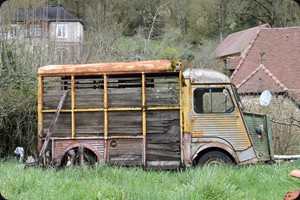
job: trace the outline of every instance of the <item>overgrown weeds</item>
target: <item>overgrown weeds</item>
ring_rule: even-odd
[[[282,199],[284,195],[288,190],[299,189],[300,185],[300,181],[288,176],[289,172],[299,166],[300,162],[269,165],[231,166],[229,167],[215,167],[193,168],[176,172],[170,171],[144,171],[140,168],[124,168],[107,166],[85,167],[73,167],[60,170],[50,169],[45,170],[38,168],[29,168],[21,169],[17,167],[17,162],[11,162],[0,163],[0,181],[1,179],[0,191],[5,198],[12,199],[219,199]]]

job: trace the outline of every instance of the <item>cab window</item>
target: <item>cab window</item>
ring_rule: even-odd
[[[194,100],[194,111],[199,114],[204,113],[229,113],[233,111],[234,109],[234,105],[231,98],[230,93],[227,88],[198,88],[193,91]]]

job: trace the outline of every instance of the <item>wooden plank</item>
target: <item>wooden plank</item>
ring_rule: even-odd
[[[53,128],[55,125],[59,117],[61,109],[63,106],[65,100],[68,93],[68,89],[67,91],[64,91],[63,96],[62,96],[58,106],[55,114],[49,128],[44,142],[39,155],[40,161],[41,161],[44,156],[45,151],[47,147],[51,136],[52,136],[52,132]]]
[[[173,160],[175,158],[180,158],[180,151],[176,152],[170,151],[172,152],[168,151],[164,151],[156,149],[147,149],[147,156],[153,155],[151,156],[155,157],[153,156],[160,157],[165,157],[163,158],[167,157],[170,159],[168,160]]]
[[[153,144],[149,143],[151,144],[147,144],[147,148],[150,149],[157,149],[161,151],[170,151],[179,152],[180,150],[180,148],[177,143],[177,145],[165,145]]]
[[[178,138],[163,138],[159,137],[161,138],[147,138],[147,142],[148,141],[147,143],[152,143],[155,144],[153,143],[158,143],[162,144],[164,143],[168,144],[172,142],[173,142],[175,143],[180,141],[180,139]]]
[[[43,109],[56,109],[58,104],[59,104],[61,98],[63,94],[63,91],[61,90],[57,90],[55,91],[45,91],[43,95]],[[64,104],[62,108],[64,109],[68,109],[71,108],[71,95],[69,94],[67,94]]]

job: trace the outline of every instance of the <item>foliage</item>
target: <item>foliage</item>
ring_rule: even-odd
[[[164,59],[170,59],[168,60],[178,59],[179,57],[177,50],[174,48],[167,48],[163,50],[160,53],[160,54],[159,58]]]
[[[300,182],[288,176],[289,172],[299,166],[299,162],[292,164],[288,163],[269,165],[233,166],[229,167],[209,167],[189,169],[177,171],[144,171],[140,168],[123,168],[104,166],[97,166],[93,168],[85,167],[77,167],[58,170],[51,169],[29,168],[24,169],[18,168],[14,162],[6,162],[0,164],[0,177],[1,181],[0,190],[3,196],[8,199],[167,199],[237,199],[282,199],[284,195],[287,191],[299,188]]]
[[[294,26],[295,24],[299,24],[299,17],[296,16],[299,15],[299,7],[294,1],[288,0],[255,0],[251,2],[247,1],[248,0],[243,0],[241,4],[243,5],[243,7],[240,11],[242,15],[246,15],[262,23],[267,23],[271,25],[273,27],[279,27]]]
[[[21,146],[25,147],[25,151],[31,153],[35,152],[34,147],[36,144],[36,110],[36,84],[36,78],[35,74],[31,74],[31,70],[26,70],[26,68],[20,67],[22,65],[16,56],[16,54],[12,52],[8,46],[1,46],[6,50],[4,52],[2,48],[0,72],[0,156],[9,153],[11,154],[16,146]]]

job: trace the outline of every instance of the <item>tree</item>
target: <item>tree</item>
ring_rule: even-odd
[[[213,38],[219,36],[222,41],[225,33],[231,32],[232,24],[234,20],[233,15],[230,9],[231,9],[232,0],[191,0],[189,8],[188,21],[188,35],[193,42],[197,43],[201,43],[205,40],[209,38]]]
[[[294,26],[299,25],[300,21],[299,17],[300,13],[300,11],[299,6],[295,6],[296,2],[291,0],[254,0],[250,2],[246,0],[243,0],[241,4],[245,6],[241,9],[240,13],[241,15],[245,15],[249,16],[257,21],[262,23],[266,23],[270,24],[271,27],[279,27]]]

